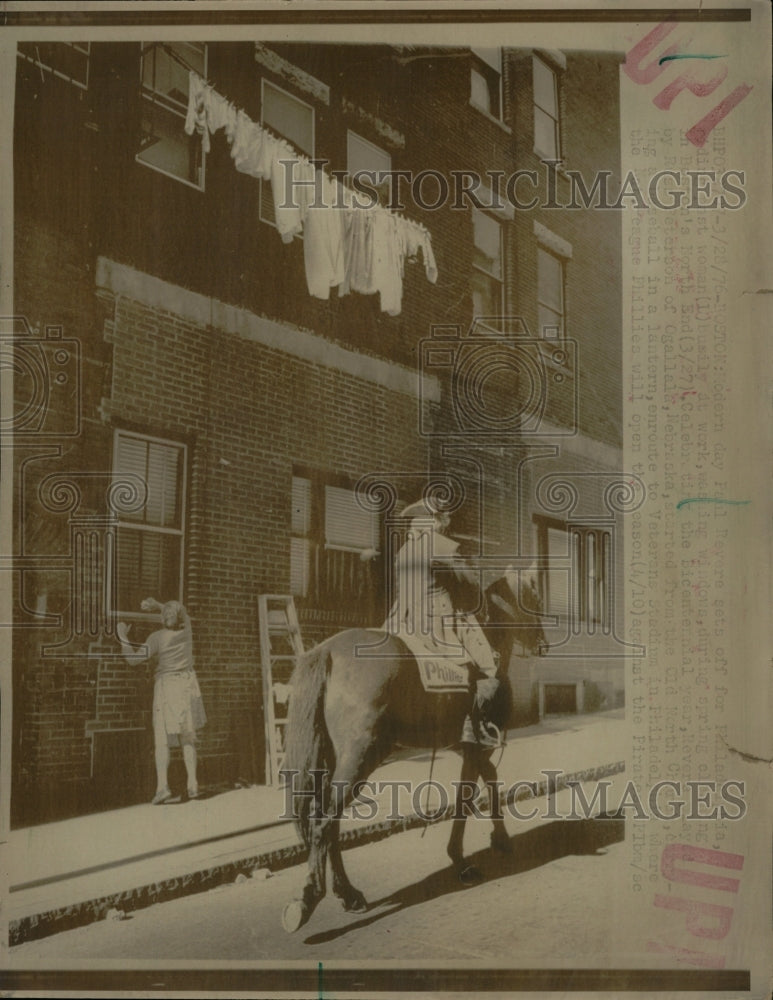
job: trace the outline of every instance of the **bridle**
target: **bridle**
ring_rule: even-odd
[[[486,593],[487,604],[491,604],[503,611],[514,622],[519,621],[518,608],[499,594],[490,594]],[[527,658],[535,655],[544,656],[550,646],[546,641],[539,642],[535,648],[527,647],[524,641],[516,635],[514,639],[514,645],[518,644],[521,649],[520,658]],[[497,628],[497,622],[491,620],[491,615],[487,615],[489,627]]]

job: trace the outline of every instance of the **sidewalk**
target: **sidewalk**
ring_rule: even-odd
[[[157,807],[148,804],[12,831],[5,853],[11,883],[6,909],[11,946],[104,918],[110,909],[126,912],[192,892],[203,891],[253,873],[257,876],[301,862],[305,853],[291,822],[280,819],[286,807],[284,790],[255,786],[231,790],[195,801]],[[539,796],[546,793],[546,769],[565,772],[557,787],[574,778],[589,781],[622,771],[627,751],[626,728],[622,710],[595,715],[548,718],[540,724],[511,732],[499,766],[499,777],[507,786],[520,779],[537,782]],[[342,822],[342,841],[351,844],[374,840],[421,824],[423,820],[410,809],[410,793],[399,799],[407,818],[388,821],[392,795],[381,795],[375,819]],[[407,751],[387,761],[371,776],[374,781],[410,781],[413,787],[430,778],[430,752]],[[459,777],[460,758],[450,750],[437,753],[431,779],[446,786]]]

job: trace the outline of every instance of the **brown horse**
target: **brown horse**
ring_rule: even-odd
[[[461,778],[447,852],[463,884],[475,884],[481,874],[465,863],[462,846],[466,811],[461,784],[475,782],[479,776],[488,784],[497,780],[497,772],[490,759],[492,751],[475,744],[459,744],[463,723],[472,703],[469,693],[425,693],[415,659],[399,637],[364,629],[351,629],[329,638],[303,656],[294,671],[288,718],[285,771],[292,788],[296,825],[309,851],[308,876],[300,898],[287,903],[281,919],[286,930],[293,933],[307,921],[326,892],[326,863],[329,856],[333,879],[333,891],[347,910],[360,911],[368,908],[363,894],[350,883],[343,866],[339,838],[340,815],[355,797],[356,784],[365,780],[396,746],[423,748],[457,747],[462,756]],[[490,586],[485,595],[488,620],[484,626],[490,644],[499,657],[500,684],[496,723],[506,726],[511,709],[511,693],[506,670],[516,642],[526,656],[541,653],[546,645],[540,619],[540,603],[534,577],[521,582],[518,595],[513,593],[510,572]],[[492,846],[503,851],[510,848],[502,816],[493,817]],[[361,651],[380,639],[377,657]]]

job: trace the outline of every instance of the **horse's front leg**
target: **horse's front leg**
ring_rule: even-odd
[[[325,894],[326,888],[326,867],[329,841],[331,832],[332,818],[326,816],[320,819],[311,820],[311,827],[307,878],[300,898],[294,899],[285,906],[282,916],[283,928],[292,934],[307,922],[316,907]]]
[[[461,882],[466,885],[472,885],[482,881],[482,873],[474,866],[466,863],[463,852],[463,842],[466,818],[473,811],[471,805],[477,792],[477,779],[480,772],[480,762],[477,748],[471,745],[463,749],[461,776],[457,787],[451,834],[447,848],[447,852]]]
[[[479,759],[480,775],[487,786],[489,793],[491,817],[494,828],[491,837],[491,845],[493,849],[502,853],[512,853],[512,843],[507,833],[499,799],[499,785],[497,771],[490,758],[490,754],[481,753]]]

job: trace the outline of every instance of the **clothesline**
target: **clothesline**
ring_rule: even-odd
[[[437,282],[437,270],[429,231],[423,226],[376,203],[363,205],[344,184],[326,174],[283,138],[277,136],[236,107],[193,69],[189,69],[189,100],[185,123],[186,134],[200,133],[205,153],[210,150],[210,134],[224,129],[236,170],[271,183],[275,225],[284,243],[289,243],[297,236],[304,236],[304,260],[309,294],[328,300],[331,288],[337,286],[341,296],[353,291],[363,294],[379,293],[381,310],[395,316],[401,312],[405,261],[417,260],[420,250],[426,276],[431,283]]]
[[[165,43],[154,43],[156,46],[160,47],[175,61],[189,72],[193,74],[207,86],[217,93],[215,86],[208,78],[204,78],[193,66],[172,47]],[[423,231],[428,232],[426,226],[416,220],[412,220],[400,215],[392,210],[388,210],[398,217],[404,219],[406,224],[416,226]],[[246,113],[240,106],[229,100],[228,102],[237,112]],[[271,135],[274,134],[261,123],[259,126]],[[293,154],[301,156],[303,155],[294,150]]]

